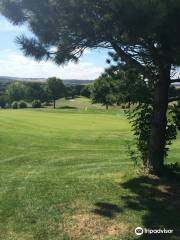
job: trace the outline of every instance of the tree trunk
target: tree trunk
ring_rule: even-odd
[[[154,94],[153,111],[153,115],[151,131],[149,142],[149,147],[147,160],[146,164],[150,172],[157,175],[161,173],[163,169],[164,165],[165,148],[166,142],[166,135],[167,119],[168,97],[168,92],[170,84],[170,70],[162,70],[160,74],[159,80],[156,86]]]
[[[55,110],[56,107],[56,100],[53,100],[53,106]]]
[[[108,110],[109,109],[109,105],[107,103],[106,105],[106,110]]]

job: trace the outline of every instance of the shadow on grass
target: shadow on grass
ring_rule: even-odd
[[[176,240],[180,239],[180,175],[178,174],[175,176],[168,176],[168,178],[158,178],[146,176],[140,176],[129,180],[120,185],[121,189],[125,189],[125,194],[120,197],[122,201],[122,210],[116,205],[105,203],[97,203],[94,212],[103,216],[109,213],[108,217],[112,217],[117,214],[123,211],[129,210],[133,212],[133,215],[137,213],[143,212],[142,217],[143,228],[152,229],[172,229],[174,230],[173,234],[145,234],[141,235],[138,239],[144,240],[149,239],[159,239]],[[133,231],[138,226],[134,226]]]
[[[124,203],[124,207],[136,211],[145,211],[142,220],[144,227],[150,229],[173,229],[175,233],[171,234],[151,235],[147,234],[143,235],[140,239],[179,239],[180,235],[180,200],[180,192],[179,175],[166,179],[151,178],[146,176],[142,176],[128,181],[120,185],[122,188],[129,190],[131,194],[136,194],[133,198],[129,195],[122,197]]]
[[[69,106],[63,106],[61,107],[57,108],[59,109],[79,109],[77,107]]]
[[[116,216],[116,214],[122,212],[120,208],[117,205],[108,203],[100,202],[95,204],[96,208],[93,211],[94,213],[105,217],[112,218]]]

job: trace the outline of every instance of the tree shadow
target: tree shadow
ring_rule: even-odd
[[[63,107],[59,107],[59,109],[79,109],[77,107],[71,106],[61,106]]]
[[[150,176],[140,176],[129,180],[121,184],[120,185],[122,191],[122,195],[120,196],[122,204],[121,208],[114,204],[102,202],[95,203],[96,208],[92,211],[99,215],[111,218],[115,217],[117,214],[128,211],[132,212],[132,216],[136,214],[140,216],[142,221],[142,227],[148,229],[172,229],[175,231],[171,234],[145,234],[141,235],[138,239],[145,240],[149,239],[156,240],[166,239],[169,240],[176,240],[180,239],[180,176],[178,172],[177,175],[168,175],[168,178],[158,178]],[[137,226],[133,226],[132,233],[134,233],[134,239],[137,239],[137,236],[135,235],[134,231]]]
[[[117,205],[109,203],[101,202],[99,202],[95,204],[96,208],[93,211],[94,213],[105,217],[112,218],[116,216],[116,214],[122,212],[120,208]]]
[[[162,179],[145,176],[141,176],[130,180],[120,185],[123,188],[127,190],[128,194],[121,196],[124,204],[124,209],[130,209],[138,212],[143,211],[142,221],[143,225],[142,227],[149,229],[172,229],[174,230],[173,234],[143,234],[139,239],[175,239],[180,239],[180,185],[180,176],[176,175],[175,177],[164,178]]]

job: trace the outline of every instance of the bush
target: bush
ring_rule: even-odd
[[[12,108],[14,109],[18,109],[18,102],[14,101],[11,105]]]
[[[27,108],[27,103],[23,101],[20,101],[19,104],[19,108],[21,108],[22,109]]]
[[[8,97],[4,95],[3,95],[1,96],[0,97],[0,108],[5,108],[8,103]]]
[[[39,100],[34,100],[32,103],[32,108],[41,108],[42,104],[41,106],[41,101]]]
[[[53,105],[49,102],[46,102],[42,105],[45,106],[51,106]]]

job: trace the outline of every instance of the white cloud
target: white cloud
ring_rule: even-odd
[[[5,20],[1,18],[0,21],[0,33],[14,32],[18,32],[17,33],[21,31],[25,31],[28,29],[24,26],[16,26],[12,24],[6,20]]]
[[[55,76],[64,79],[87,79],[85,80],[93,79],[97,78],[103,71],[103,68],[95,65],[94,63],[90,62],[86,62],[81,60],[78,64],[70,63],[64,67],[60,66],[59,67],[55,65],[55,64],[51,62],[47,62],[43,61],[39,63],[30,58],[25,57],[20,54],[14,53],[10,53],[5,56],[1,56],[0,59],[0,75],[3,76],[24,77],[37,78],[47,78],[53,76]]]

